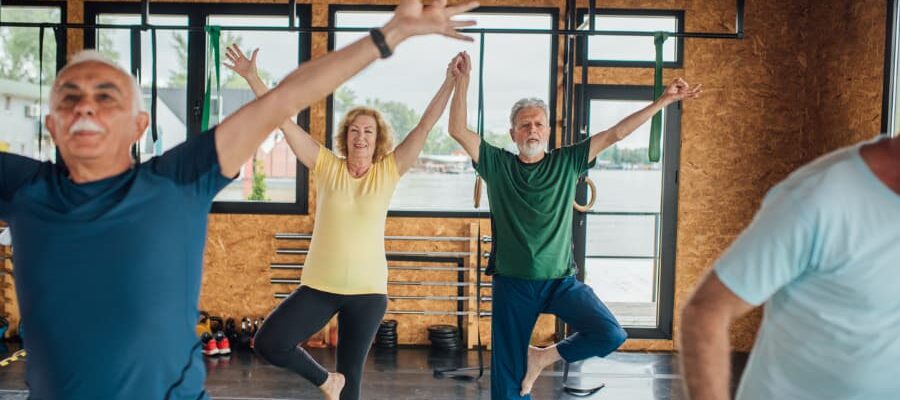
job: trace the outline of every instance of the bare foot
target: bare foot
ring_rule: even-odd
[[[339,373],[329,373],[326,382],[319,387],[325,396],[325,400],[339,400],[341,392],[345,384],[345,377]]]
[[[527,369],[526,374],[521,384],[520,396],[528,395],[531,391],[534,383],[543,369],[561,359],[555,345],[542,349],[533,346],[529,346],[528,352]]]

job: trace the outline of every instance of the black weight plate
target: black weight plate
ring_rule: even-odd
[[[432,325],[427,328],[430,333],[445,333],[458,332],[458,328],[454,326],[450,325]]]

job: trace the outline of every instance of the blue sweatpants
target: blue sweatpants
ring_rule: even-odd
[[[527,280],[495,275],[493,279],[491,379],[491,400],[531,399],[530,395],[523,397],[519,396],[522,380],[526,373],[528,348],[535,323],[540,313],[554,314],[568,324],[574,333],[558,344],[557,349],[562,358],[570,363],[596,356],[603,357],[617,349],[626,340],[626,334],[613,315],[589,287],[572,276],[554,280]]]

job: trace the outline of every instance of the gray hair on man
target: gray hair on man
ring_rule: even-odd
[[[526,108],[535,107],[540,108],[544,112],[545,116],[549,119],[549,112],[547,104],[541,99],[537,98],[522,98],[516,102],[513,106],[511,110],[510,117],[510,126],[515,129],[515,119],[517,115],[521,110]]]
[[[74,54],[66,65],[57,73],[57,77],[61,76],[67,70],[77,65],[89,62],[94,62],[106,65],[116,70],[128,78],[132,86],[133,115],[145,111],[143,99],[143,93],[139,83],[130,73],[117,64],[112,60],[98,51],[91,49],[87,49]],[[51,91],[51,103],[55,95]]]

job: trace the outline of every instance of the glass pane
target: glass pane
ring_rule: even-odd
[[[597,166],[589,171],[589,175],[596,185],[598,191],[597,202],[587,218],[586,241],[585,281],[594,288],[600,298],[604,300],[622,324],[627,326],[656,327],[656,296],[659,249],[658,236],[662,195],[662,163],[649,163],[648,152],[650,122],[648,121],[629,137],[598,155]],[[590,104],[590,132],[599,132],[613,125],[630,114],[648,105],[650,101],[592,100]]]
[[[588,214],[587,221],[591,229],[588,231],[586,253],[588,257],[596,256],[603,257],[656,257],[656,242],[657,220],[656,215],[601,215]],[[605,196],[601,191],[599,197]]]
[[[295,203],[297,194],[296,185],[297,160],[280,130],[276,130],[264,141],[252,159],[245,163],[238,178],[219,193],[215,200],[237,202],[249,201],[262,202]],[[234,31],[222,30],[220,45],[221,60],[225,61],[225,47],[236,42],[248,55],[254,49],[259,49],[257,60],[258,74],[270,88],[298,66],[299,58],[299,40],[297,32],[277,31]],[[211,99],[212,109],[215,114],[210,122],[211,126],[256,98],[244,79],[222,65],[221,93]],[[284,16],[222,16],[209,16],[207,25],[228,26],[258,26],[275,27],[288,26]]]
[[[55,160],[55,151],[49,133],[43,126],[43,118],[49,107],[49,85],[55,79],[57,48],[53,30],[45,29],[43,56],[43,78],[39,78],[39,28],[3,27],[0,30],[0,128],[0,150],[43,160]],[[34,7],[2,6],[3,22],[37,22],[60,23],[60,9],[55,7]]]
[[[157,106],[157,118],[158,140],[154,145],[149,128],[140,142],[139,148],[141,161],[145,161],[170,149],[186,140],[188,111],[186,83],[187,79],[187,35],[186,31],[164,30],[157,30],[157,85],[158,89]],[[131,34],[129,29],[99,29],[97,33],[97,43],[99,51],[116,62],[127,71],[131,71]],[[142,74],[140,78],[143,99],[147,112],[151,110],[152,60],[151,36],[149,32],[141,32],[141,68]],[[120,25],[132,25],[141,23],[140,15],[104,14],[97,17],[100,24]],[[187,26],[189,20],[183,16],[150,15],[150,24],[165,25]]]
[[[468,117],[470,129],[476,130],[478,95],[479,37],[475,36],[475,43],[466,43],[438,36],[414,37],[400,46],[391,58],[377,62],[339,88],[335,96],[334,132],[344,112],[356,105],[372,106],[384,113],[394,130],[397,145],[414,126],[443,80],[448,62],[460,51],[467,51],[471,56],[473,68],[468,97]],[[485,42],[484,77],[485,85],[485,138],[492,144],[514,150],[509,134],[508,113],[514,102],[523,97],[537,97],[548,101],[550,87],[551,37],[544,35],[504,35],[487,35]],[[401,179],[391,204],[391,210],[444,211],[473,211],[473,193],[475,177],[470,158],[447,133],[447,110],[430,133],[418,163]],[[500,14],[472,13],[459,18],[476,20],[480,28],[496,28],[551,29],[552,17],[546,14]],[[342,12],[337,13],[335,20],[338,27],[378,27],[390,18],[391,12]],[[341,48],[367,33],[336,33],[335,48]],[[488,203],[484,192],[479,210],[488,211]]]
[[[585,262],[585,283],[594,289],[596,293],[604,302],[616,317],[620,324],[627,327],[657,327],[657,306],[653,289],[655,285],[656,275],[653,260],[615,259],[594,259],[588,258]]]
[[[655,62],[655,49],[653,36],[591,36],[588,43],[589,57],[592,60],[617,61],[640,61]],[[629,16],[595,15],[595,29],[607,31],[637,31],[652,32],[657,31],[676,32],[678,27],[678,19],[673,16]],[[678,40],[670,37],[663,45],[663,61],[668,62],[676,62],[676,47]],[[586,14],[581,21],[587,21],[588,16]]]

